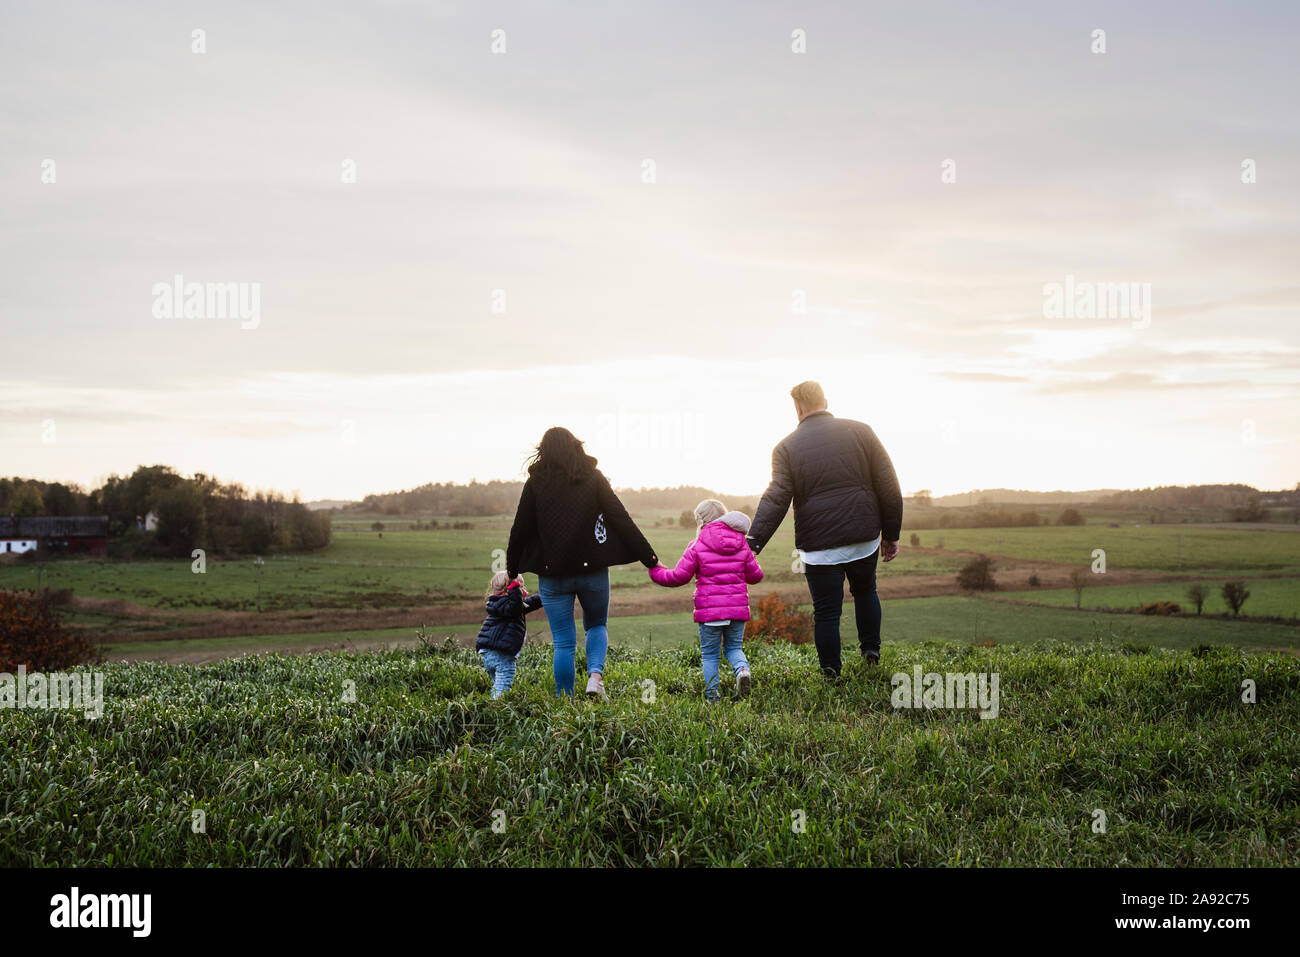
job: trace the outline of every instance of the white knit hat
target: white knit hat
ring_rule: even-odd
[[[727,512],[726,506],[720,501],[713,499],[700,501],[694,509],[694,516],[697,523],[703,525],[717,520]]]
[[[722,515],[720,520],[735,530],[747,535],[751,526],[751,520],[745,513],[734,510],[729,511]]]

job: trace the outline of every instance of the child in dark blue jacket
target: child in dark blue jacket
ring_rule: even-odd
[[[525,614],[541,607],[541,596],[530,596],[523,584],[522,574],[511,581],[506,571],[494,573],[486,599],[487,615],[476,641],[476,648],[493,683],[492,698],[498,698],[511,687],[515,676],[516,658],[524,643],[526,632]]]

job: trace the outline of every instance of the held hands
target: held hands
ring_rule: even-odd
[[[882,541],[881,546],[881,557],[884,562],[892,561],[899,553],[899,541]]]

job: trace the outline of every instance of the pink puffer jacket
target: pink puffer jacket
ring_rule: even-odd
[[[747,520],[741,513],[729,513],[724,518],[704,525],[698,537],[689,544],[675,569],[659,566],[649,569],[650,576],[656,583],[671,587],[683,585],[695,577],[697,582],[694,600],[694,621],[698,623],[719,620],[750,620],[747,586],[762,581],[763,573],[746,540],[745,534],[726,522],[734,516]]]

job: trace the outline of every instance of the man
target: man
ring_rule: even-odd
[[[821,669],[827,677],[838,678],[841,668],[840,622],[845,578],[854,597],[859,641],[866,666],[879,663],[881,610],[876,588],[877,560],[891,561],[898,554],[902,515],[902,495],[890,458],[872,429],[863,423],[831,416],[820,384],[807,380],[790,390],[800,425],[773,449],[772,480],[759,505],[749,535],[752,550],[758,554],[781,524],[793,500],[796,540],[814,607],[814,636]]]

